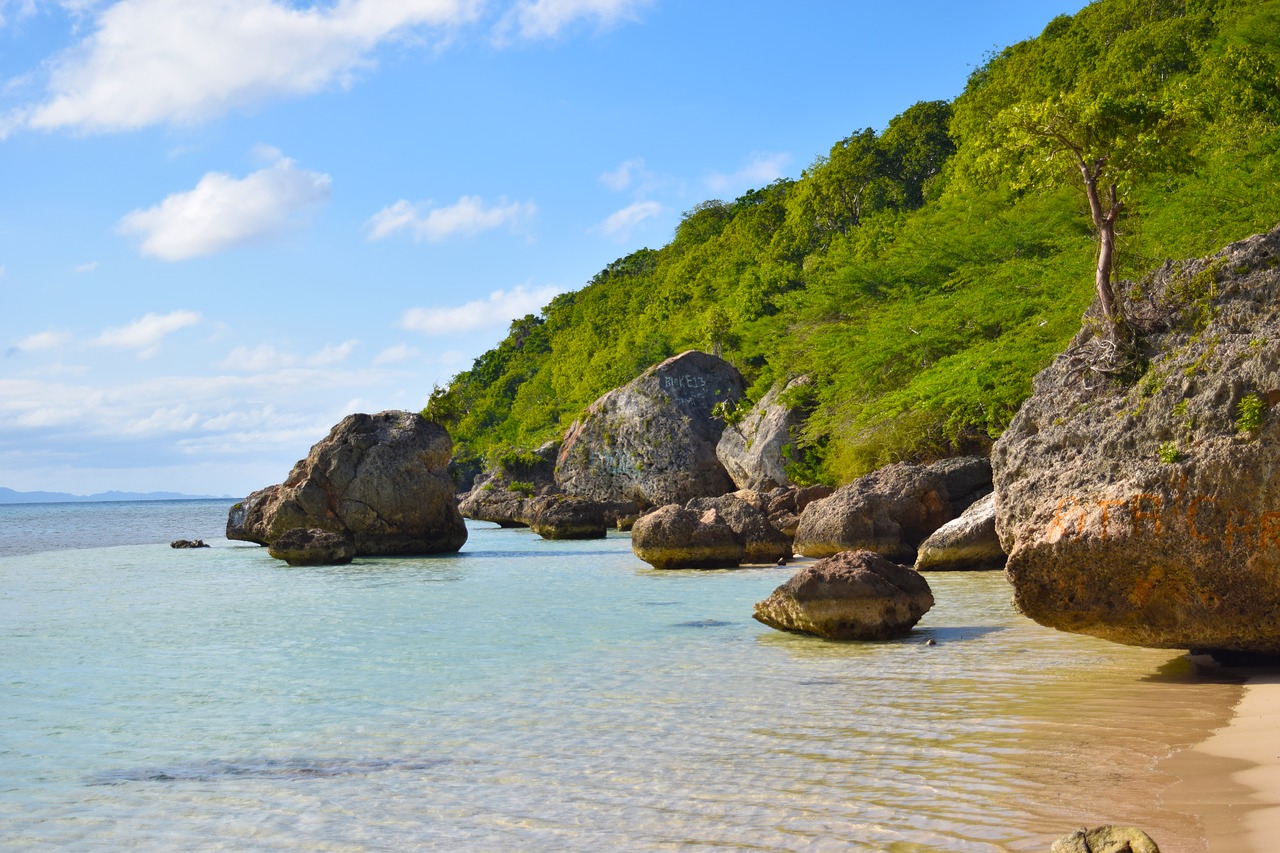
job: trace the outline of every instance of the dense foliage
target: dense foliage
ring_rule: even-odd
[[[658,250],[642,249],[610,264],[580,290],[557,297],[540,312],[514,321],[507,338],[433,395],[425,413],[448,425],[462,453],[490,457],[509,447],[531,447],[559,435],[592,400],[669,355],[694,347],[719,351],[747,375],[755,398],[785,377],[808,374],[811,414],[805,434],[812,476],[841,481],[892,460],[919,459],[983,446],[1002,430],[1030,389],[1031,379],[1073,335],[1093,295],[1097,237],[1077,162],[1053,134],[1072,139],[1117,193],[1115,274],[1136,278],[1167,258],[1194,257],[1276,224],[1280,217],[1280,0],[1100,0],[1075,15],[1058,17],[1037,37],[990,56],[954,102],[920,102],[897,116],[881,134],[865,128],[838,142],[795,181],[781,180],[729,202],[705,201],[685,214],[670,243]]]

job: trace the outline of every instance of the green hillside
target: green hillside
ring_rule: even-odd
[[[1031,379],[1071,338],[1093,297],[1097,239],[1075,150],[1115,188],[1118,202],[1116,275],[1135,279],[1167,259],[1201,255],[1280,222],[1280,0],[1100,0],[1074,16],[1057,17],[1041,35],[987,58],[955,102],[918,102],[878,131],[864,128],[839,141],[795,181],[781,180],[731,201],[707,200],[686,213],[669,244],[616,259],[580,289],[513,323],[507,338],[433,395],[425,413],[448,426],[462,455],[486,456],[558,437],[590,401],[666,357],[688,348],[718,349],[746,375],[756,399],[780,378],[809,375],[811,414],[804,439],[808,477],[841,482],[887,462],[982,448],[1002,430],[1030,389]]]

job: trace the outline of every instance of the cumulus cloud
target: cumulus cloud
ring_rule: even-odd
[[[406,200],[400,200],[376,213],[364,224],[369,241],[379,241],[402,231],[410,233],[416,241],[438,242],[454,236],[471,236],[506,225],[514,226],[536,214],[536,206],[532,202],[508,203],[504,197],[496,205],[488,206],[479,196],[463,196],[455,204],[445,207],[434,207],[424,211]]]
[[[125,326],[108,328],[91,342],[97,345],[117,349],[126,349],[137,350],[141,358],[148,358],[155,354],[159,345],[166,336],[183,328],[195,325],[201,321],[201,315],[195,312],[183,310],[177,310],[164,315],[149,313],[143,317]]]
[[[70,342],[71,336],[66,332],[51,330],[33,334],[20,340],[10,348],[9,353],[46,351],[59,348],[64,346]]]
[[[732,174],[713,172],[706,179],[707,188],[714,193],[738,192],[754,187],[763,186],[783,176],[785,167],[792,161],[790,155],[785,153],[775,153],[755,152],[745,166]]]
[[[34,129],[70,128],[92,132],[122,131],[160,123],[193,123],[279,96],[297,96],[351,83],[356,73],[372,66],[371,52],[381,43],[424,27],[451,27],[475,20],[483,3],[478,0],[346,0],[303,7],[277,0],[121,0],[97,12],[92,32],[77,45],[52,60],[46,100],[22,112],[16,123]]]
[[[635,227],[645,220],[660,215],[664,210],[663,206],[655,201],[639,201],[613,213],[597,226],[597,230],[607,236],[624,239],[628,236]]]
[[[578,20],[593,20],[599,28],[605,29],[623,22],[638,20],[640,11],[650,4],[651,0],[521,0],[501,19],[495,31],[499,42],[508,41],[514,36],[531,40],[555,37]]]
[[[436,335],[463,333],[485,328],[504,327],[513,319],[538,311],[562,290],[554,286],[532,289],[520,284],[508,291],[494,290],[487,298],[452,307],[412,308],[406,311],[399,322],[400,328]]]
[[[297,225],[310,211],[330,198],[331,178],[327,175],[300,169],[289,158],[281,158],[272,165],[240,179],[221,173],[206,173],[193,190],[171,194],[155,207],[131,211],[118,222],[118,232],[127,235],[142,235],[141,250],[143,254],[171,261],[183,260],[206,255],[280,234]]]
[[[275,371],[299,366],[312,367],[319,367],[337,364],[346,360],[358,344],[358,340],[352,339],[336,345],[331,344],[308,356],[300,356],[296,354],[279,350],[270,345],[264,344],[253,347],[236,347],[217,366],[221,369],[239,372],[256,373]]]

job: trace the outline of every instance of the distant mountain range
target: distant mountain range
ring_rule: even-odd
[[[25,503],[90,502],[189,500],[233,499],[229,496],[191,495],[168,492],[137,493],[133,492],[111,491],[82,496],[67,493],[38,491],[32,492],[20,492],[0,486],[0,504]]]

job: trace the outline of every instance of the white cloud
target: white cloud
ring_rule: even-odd
[[[88,273],[96,270],[99,265],[98,261],[95,260],[77,265],[74,268],[74,272],[81,274]]]
[[[470,236],[507,225],[515,225],[536,214],[536,206],[532,202],[508,203],[504,197],[495,205],[487,207],[482,198],[475,196],[462,196],[457,203],[447,207],[431,208],[424,213],[416,206],[405,200],[398,201],[370,217],[365,226],[370,241],[378,241],[401,231],[409,231],[415,240],[437,242],[453,236]]]
[[[52,60],[47,100],[24,111],[16,121],[33,129],[71,128],[93,132],[121,131],[161,123],[193,123],[276,97],[313,93],[336,85],[349,86],[356,72],[372,66],[371,52],[379,43],[422,27],[450,27],[474,21],[483,3],[478,0],[342,0],[303,8],[275,0],[121,0],[96,13],[94,31],[80,43]]]
[[[641,201],[632,204],[612,214],[596,227],[597,230],[607,236],[625,239],[637,225],[647,219],[660,215],[664,210],[663,206],[655,201]]]
[[[600,182],[609,189],[616,191],[622,191],[628,188],[638,175],[647,175],[645,168],[645,160],[641,158],[634,158],[623,162],[615,170],[603,173],[599,177]]]
[[[264,344],[253,347],[236,347],[218,365],[218,369],[249,373],[265,373],[300,366],[319,367],[337,364],[345,361],[358,343],[355,338],[336,345],[327,345],[317,352],[309,356],[300,356],[293,353],[281,351],[270,345]]]
[[[192,311],[178,310],[165,315],[159,315],[150,313],[128,325],[105,329],[92,343],[112,348],[138,350],[140,358],[148,358],[154,355],[164,337],[183,328],[198,324],[201,320],[201,315]]]
[[[377,365],[396,363],[418,357],[422,354],[415,348],[402,344],[398,344],[385,349],[374,358],[372,364]]]
[[[786,153],[775,153],[755,152],[746,166],[731,174],[713,172],[706,179],[706,185],[711,192],[719,194],[732,191],[736,193],[765,185],[783,176],[785,167],[791,162],[791,156]]]
[[[207,173],[193,190],[172,194],[155,207],[131,211],[119,221],[119,233],[142,235],[142,254],[173,261],[207,255],[281,233],[296,225],[307,211],[329,200],[331,181],[330,176],[297,168],[292,160],[285,158],[240,180],[223,173]]]
[[[499,42],[509,41],[513,32],[521,38],[528,39],[552,38],[558,35],[569,26],[581,19],[594,20],[599,28],[604,29],[625,21],[638,21],[639,12],[650,4],[651,0],[521,0],[503,17],[495,31]]]
[[[71,336],[65,332],[50,330],[33,334],[21,340],[12,347],[11,352],[32,352],[56,349],[65,345],[71,340]]]
[[[484,328],[505,327],[512,320],[530,313],[536,313],[562,290],[554,286],[531,289],[519,285],[509,291],[495,290],[487,298],[452,307],[412,308],[406,311],[398,324],[401,328],[436,335],[464,333]]]

